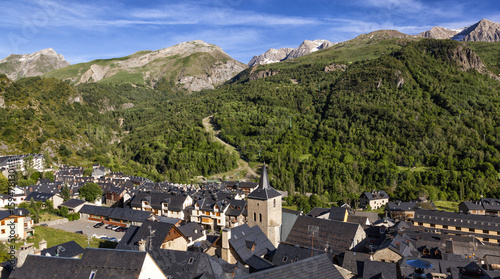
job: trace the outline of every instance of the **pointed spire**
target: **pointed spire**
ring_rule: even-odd
[[[259,184],[259,188],[264,189],[270,189],[269,181],[268,177],[267,170],[265,162],[264,161],[263,170],[262,168],[262,173]]]

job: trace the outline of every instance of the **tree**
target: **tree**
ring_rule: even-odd
[[[66,185],[65,184],[61,190],[61,195],[64,201],[66,201],[70,199],[71,197],[70,190],[68,186]]]
[[[8,194],[9,188],[9,182],[7,178],[0,172],[0,194]]]
[[[44,178],[50,179],[51,183],[52,182],[55,180],[55,176],[53,172],[51,171],[47,172],[44,172],[43,174]]]
[[[67,207],[63,206],[60,209],[59,214],[63,217],[67,217],[69,213],[69,209]]]
[[[100,199],[102,195],[102,190],[98,184],[91,182],[89,182],[79,189],[80,196],[82,196],[85,200],[89,202],[93,202],[97,199],[99,198]]]

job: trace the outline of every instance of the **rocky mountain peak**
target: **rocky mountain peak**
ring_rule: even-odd
[[[252,58],[248,64],[250,66],[266,64],[279,62],[284,60],[291,59],[303,56],[319,50],[327,48],[332,46],[336,44],[326,40],[316,40],[312,41],[308,40],[304,40],[300,46],[294,49],[292,48],[286,48],[274,49],[272,48],[260,55],[257,55]]]
[[[426,31],[418,34],[417,37],[429,38],[436,39],[449,39],[459,33],[459,31],[445,28],[437,26],[436,26]]]
[[[16,54],[12,54],[5,58],[0,60],[0,73],[7,75],[9,79],[16,80],[23,77],[37,76],[48,72],[68,66],[70,63],[64,59],[63,55],[59,54],[51,48],[47,48],[33,53],[20,55]]]
[[[500,41],[500,24],[486,19],[482,19],[482,20],[466,28],[461,32],[455,35],[452,39],[456,40],[465,41],[477,41],[496,42]]]

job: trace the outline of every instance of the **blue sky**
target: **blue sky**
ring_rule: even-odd
[[[100,58],[108,58],[125,56],[140,50],[155,50],[171,46],[181,42],[200,39],[219,46],[235,59],[247,64],[253,55],[264,53],[268,48],[297,47],[303,40],[325,39],[335,42],[351,39],[360,34],[382,29],[395,29],[408,34],[416,34],[436,26],[459,28],[468,26],[484,18],[500,23],[500,7],[497,0],[466,1],[414,0],[319,0],[313,1],[292,0],[284,1],[262,0],[164,1],[106,1],[20,0],[12,1],[2,0],[0,14],[0,59],[13,53],[20,54],[29,53],[51,47],[73,64]]]

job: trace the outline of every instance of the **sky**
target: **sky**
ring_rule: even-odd
[[[342,42],[362,34],[381,29],[394,29],[407,34],[416,34],[437,26],[449,28],[464,28],[484,18],[500,23],[500,7],[497,0],[464,1],[460,0],[337,0],[289,0],[285,1],[263,0],[202,0],[198,1],[182,0],[167,0],[163,1],[147,0],[98,1],[92,0],[81,1],[77,0],[0,0],[0,59],[12,54],[32,53],[47,48],[52,48],[73,64],[99,59],[125,56],[141,50],[155,50],[165,48],[185,41],[200,40],[219,46],[234,59],[247,64],[253,56],[263,53],[270,48],[297,47],[305,40],[324,39],[334,42]]]

